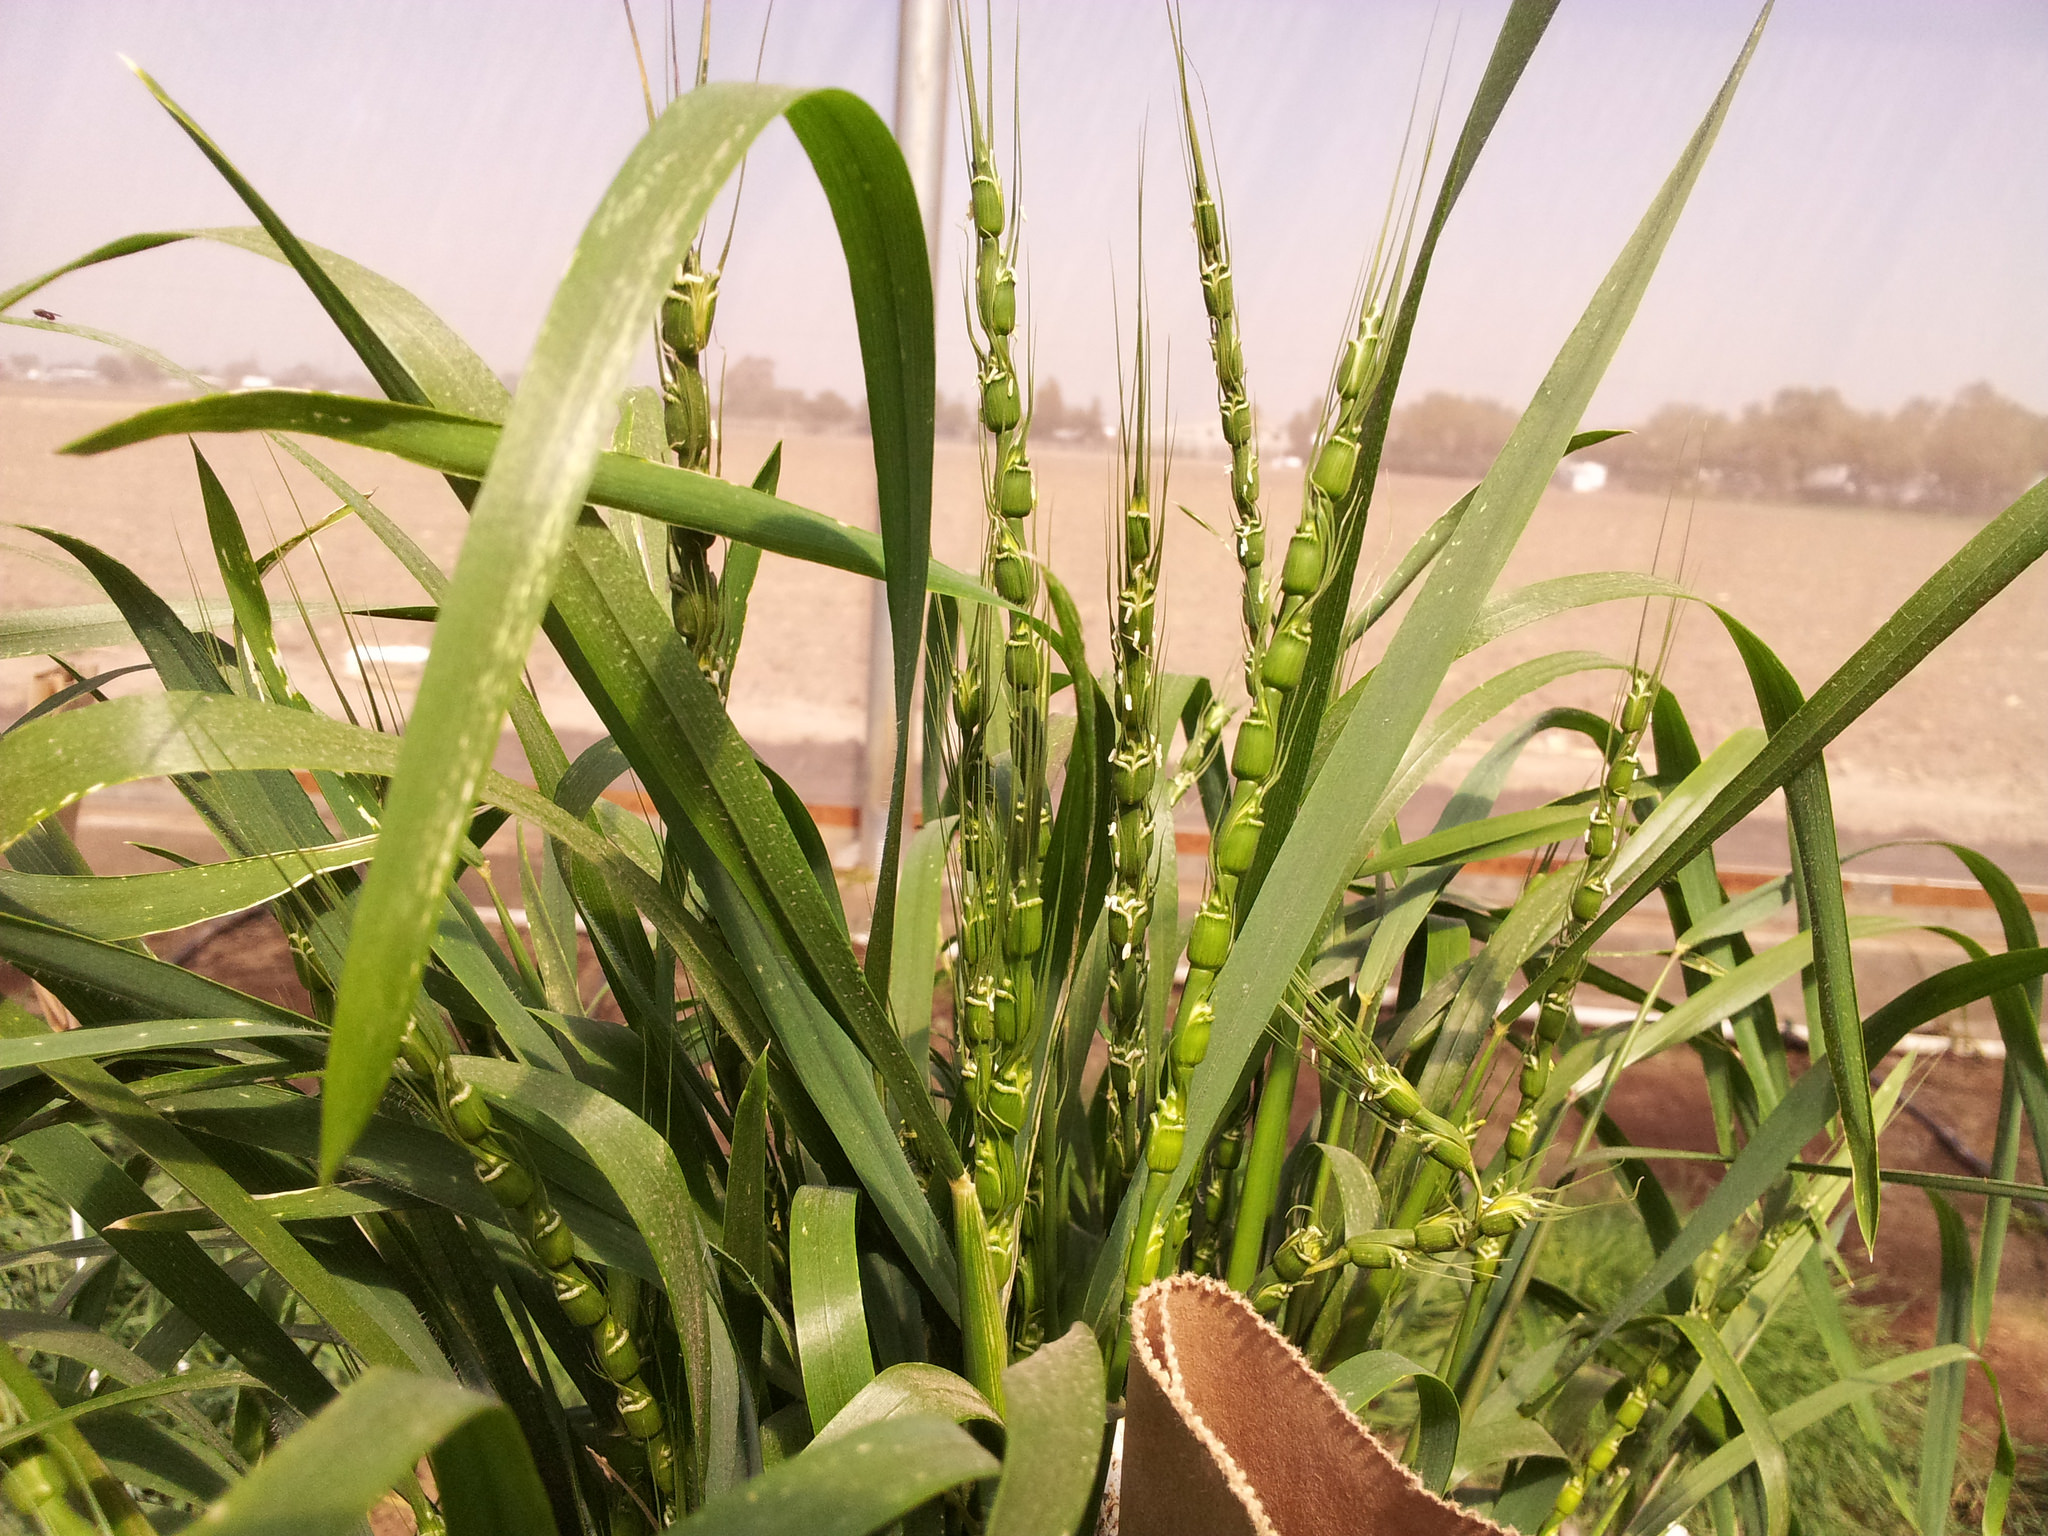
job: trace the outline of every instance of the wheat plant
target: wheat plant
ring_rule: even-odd
[[[227,609],[194,622],[139,574],[61,528],[44,533],[102,589],[105,606],[7,615],[8,653],[65,655],[119,626],[162,686],[112,697],[89,675],[0,734],[0,948],[81,1026],[0,1004],[0,1140],[45,1226],[8,1226],[13,1274],[82,1261],[79,1280],[14,1284],[0,1353],[7,1518],[34,1532],[343,1531],[395,1495],[423,1531],[1066,1532],[1091,1528],[1130,1358],[1129,1306],[1150,1279],[1198,1270],[1245,1294],[1436,1489],[1525,1532],[1789,1531],[1800,1523],[1786,1443],[1844,1409],[1901,1528],[1947,1528],[1967,1376],[1992,1325],[1999,1265],[2024,1142],[2048,1140],[2039,992],[2048,957],[2011,879],[1960,849],[2004,927],[1880,1008],[1861,1006],[1823,750],[2048,546],[2048,487],[1994,517],[1810,695],[1745,623],[1653,572],[1600,572],[1500,591],[1501,572],[1581,423],[1734,100],[1762,19],[1491,468],[1370,594],[1356,590],[1385,433],[1438,242],[1553,14],[1548,0],[1514,0],[1457,134],[1421,134],[1339,336],[1301,506],[1275,569],[1220,174],[1177,18],[1161,37],[1178,76],[1190,243],[1229,463],[1174,466],[1229,480],[1247,705],[1233,720],[1226,683],[1175,673],[1161,614],[1167,468],[1141,276],[1113,498],[1110,651],[1094,657],[1036,523],[1030,331],[1018,298],[1022,126],[1005,157],[994,43],[960,15],[984,554],[970,573],[930,558],[937,318],[916,193],[887,127],[848,93],[697,81],[656,114],[586,229],[515,395],[418,299],[342,255],[308,246],[161,87],[143,82],[252,213],[252,228],[139,233],[0,293],[9,324],[57,277],[195,238],[288,266],[359,356],[383,399],[253,389],[160,405],[69,445],[87,455],[176,434],[261,433],[319,477],[416,579],[434,643],[406,730],[321,714],[286,672],[274,633],[307,616],[265,584],[292,549],[262,553],[198,447],[194,463]],[[748,484],[723,478],[706,352],[724,257],[710,261],[704,221],[758,132],[786,118],[827,196],[858,325],[881,515],[873,535],[778,497],[780,449]],[[810,814],[749,749],[725,708],[755,564],[764,550],[886,583],[899,736],[873,927],[857,944]],[[1648,648],[1543,654],[1432,708],[1454,661],[1513,628],[1620,599],[1701,611],[1733,638],[1764,725],[1702,750]],[[1909,1030],[1988,997],[2008,1051],[1988,1177],[1917,1176],[1880,1165],[1877,1138],[1908,1085],[1885,1056]],[[1865,1361],[1830,1269],[1849,1224],[1879,1247],[1880,1193],[1919,1183],[1942,1217],[1936,1347]],[[1706,1063],[1724,1168],[1687,1212],[1604,1110],[1623,1075],[1682,1049]],[[126,877],[95,874],[56,816],[89,792],[168,778],[221,843],[219,860]],[[317,456],[323,440],[371,447],[441,473],[470,520],[451,571]],[[266,1003],[160,956],[152,937],[251,911],[283,930],[307,1004]],[[1714,862],[1723,835],[1783,791],[1793,878],[1731,901]],[[1586,792],[1501,812],[1522,748],[1545,729],[1582,734],[1602,764]],[[559,654],[607,733],[572,761],[520,672],[537,634]],[[1591,1203],[1643,1235],[1627,1273],[1592,1299],[1554,1278]],[[1790,1403],[1759,1395],[1754,1349],[1793,1306],[1828,1349],[1827,1373]],[[1648,986],[1614,975],[1598,945],[1631,912],[1668,932]],[[1410,801],[1450,753],[1495,721],[1502,727],[1426,831]],[[1820,1064],[1792,1073],[1769,995],[1804,974]],[[1182,918],[1173,817],[1198,802],[1211,834],[1203,889]],[[1924,1374],[1924,1420],[1905,1464],[1873,1395]],[[1499,906],[1453,884],[1467,863],[1529,854],[1531,876]],[[529,926],[506,921],[484,846],[512,826]],[[1590,674],[1612,684],[1609,711],[1536,707],[1540,688]],[[925,692],[921,827],[904,815],[919,674]],[[533,783],[488,766],[508,716]],[[2001,1440],[1984,1515],[2002,1521],[2014,1462]],[[628,773],[653,805],[645,820],[603,798]],[[1603,992],[1632,1010],[1618,1029],[1584,1015]],[[628,387],[651,326],[657,383]],[[1950,1197],[1982,1202],[1975,1249]],[[1749,936],[1790,904],[1793,937]]]

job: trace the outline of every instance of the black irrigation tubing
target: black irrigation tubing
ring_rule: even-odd
[[[172,965],[185,967],[216,942],[269,914],[268,904],[252,908],[236,915],[190,940],[167,958]]]
[[[1913,1101],[1907,1100],[1901,1106],[1904,1112],[1925,1127],[1947,1154],[1980,1178],[1994,1177],[1990,1164],[1967,1145],[1957,1132]],[[2015,1209],[2024,1211],[2036,1219],[2048,1224],[2048,1201],[2018,1199],[2013,1202]],[[1873,1087],[1879,1086],[1873,1074]]]

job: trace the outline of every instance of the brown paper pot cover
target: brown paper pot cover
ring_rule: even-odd
[[[1181,1276],[1149,1286],[1135,1304],[1120,1487],[1105,1526],[1124,1536],[1474,1536],[1503,1528],[1435,1496],[1395,1460],[1297,1350],[1229,1287],[1209,1277]]]

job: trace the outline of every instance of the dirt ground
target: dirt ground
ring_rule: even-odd
[[[1582,570],[1679,570],[1692,591],[1726,605],[1775,647],[1805,687],[1813,688],[1975,531],[1967,520],[1900,512],[1708,502],[1668,509],[1661,497],[1554,491],[1543,499],[1502,583],[1506,587]],[[1980,845],[2028,884],[2048,877],[2048,569],[2027,572],[1846,733],[1828,756],[1845,846],[1934,834]],[[56,526],[131,562],[171,597],[218,593],[186,443],[154,442],[90,460],[57,458],[60,444],[161,398],[0,386],[0,522]],[[769,556],[763,565],[733,694],[736,722],[812,801],[856,805],[865,691],[870,585],[857,578]],[[1168,666],[1236,684],[1235,566],[1223,541],[1176,513],[1167,534],[1164,615]],[[1111,455],[1108,448],[1040,450],[1044,551],[1076,596],[1100,656],[1108,616],[1103,508],[1110,503]],[[336,499],[295,465],[283,470],[259,438],[202,440],[259,546],[331,511]],[[1756,720],[1740,664],[1720,625],[1696,606],[1683,618],[1667,676],[1705,744]],[[463,515],[438,477],[390,459],[326,443],[314,449],[375,499],[439,562],[453,564]],[[344,522],[291,562],[297,589],[308,600],[418,602],[409,578],[363,529]],[[1454,668],[1446,697],[1518,661],[1582,646],[1626,657],[1634,648],[1642,605],[1619,602],[1562,616],[1499,640]],[[782,494],[848,522],[873,525],[873,480],[864,439],[811,436],[786,442]],[[1389,570],[1416,535],[1467,487],[1452,481],[1395,476],[1384,482],[1364,548],[1369,572]],[[0,612],[98,599],[69,563],[31,534],[0,534]],[[977,462],[972,444],[939,445],[934,536],[937,557],[966,567],[979,557]],[[1225,467],[1193,458],[1177,464],[1162,499],[1219,530],[1229,521]],[[1531,796],[1583,785],[1591,756],[1554,732],[1525,754],[1518,781]],[[572,747],[600,729],[559,663],[541,649],[532,670],[543,704]],[[1278,549],[1299,505],[1300,470],[1268,465],[1264,496]],[[750,474],[774,441],[771,429],[740,422],[725,443],[728,474]],[[36,660],[0,661],[0,720],[31,702]],[[286,631],[287,659],[311,694],[330,690],[305,633]],[[1861,865],[1955,875],[1944,854],[1895,849]],[[1611,673],[1543,692],[1539,701],[1607,706]],[[1766,862],[1783,862],[1783,833],[1768,808],[1743,835]],[[423,645],[421,625],[366,624],[365,644]],[[1453,784],[1485,744],[1483,736],[1437,771],[1437,783]],[[419,673],[402,661],[382,670],[402,705]],[[339,664],[349,652],[338,625],[319,623],[318,637]],[[119,662],[112,649],[84,661]],[[362,686],[337,664],[343,687]]]
[[[1672,515],[1653,497],[1553,492],[1544,498],[1502,584],[1506,587],[1589,569],[1679,569],[1696,592],[1726,604],[1775,646],[1809,688],[1827,674],[1974,530],[1967,521],[1913,514],[1708,502]],[[1843,736],[1829,758],[1844,849],[1914,837],[1947,836],[1980,846],[2027,886],[2048,883],[2048,569],[2026,574]],[[171,597],[218,594],[188,445],[165,440],[86,460],[56,455],[63,442],[165,397],[0,386],[0,521],[60,528],[115,553]],[[739,727],[815,807],[827,836],[849,848],[862,754],[870,582],[772,556],[763,563],[732,698]],[[1236,567],[1224,543],[1176,512],[1166,542],[1164,627],[1169,665],[1237,686]],[[1108,450],[1050,446],[1039,453],[1046,552],[1074,594],[1102,656],[1108,601],[1102,510],[1110,495]],[[260,548],[333,509],[334,496],[256,437],[209,437],[201,441]],[[115,874],[156,866],[134,841],[213,858],[210,843],[166,784],[116,786],[87,800],[83,826],[98,869]],[[410,577],[352,520],[322,533],[273,586],[282,601],[418,602]],[[385,457],[321,442],[311,446],[382,505],[445,568],[458,552],[464,517],[440,478]],[[1668,674],[1705,745],[1756,719],[1741,668],[1720,625],[1695,607],[1684,617]],[[280,629],[288,665],[305,691],[331,708],[338,686],[367,718],[364,671],[382,699],[406,709],[421,669],[402,654],[363,666],[336,621]],[[1454,667],[1445,698],[1510,665],[1553,651],[1591,649],[1627,656],[1635,645],[1640,604],[1612,604],[1565,615],[1507,636]],[[782,494],[852,523],[873,523],[869,445],[854,437],[799,437],[786,441]],[[52,546],[24,531],[0,530],[0,615],[100,596]],[[1449,481],[1393,476],[1384,484],[1367,539],[1362,591],[1464,487]],[[978,464],[972,445],[947,442],[938,449],[934,534],[937,557],[965,567],[979,558]],[[1544,702],[1606,709],[1614,674],[1598,672],[1541,692],[1449,758],[1403,818],[1407,835],[1420,833],[1495,730]],[[1597,761],[1582,738],[1549,731],[1524,752],[1502,806],[1518,806],[1586,785]],[[1861,945],[1864,984],[1873,1005],[1953,959],[1940,940],[1910,932]],[[601,733],[599,721],[543,642],[529,668],[545,709],[573,753]],[[1229,521],[1222,465],[1193,459],[1178,463],[1161,497],[1215,529]],[[1773,802],[1723,842],[1723,866],[1772,874],[1787,867],[1782,813]],[[2003,942],[1987,908],[1898,911],[1886,890],[1851,889],[1852,910],[1957,927],[1989,945]],[[1953,881],[1964,873],[1949,853],[1925,847],[1889,847],[1852,863],[1851,874]],[[0,722],[31,703],[47,660],[0,661]],[[1299,470],[1268,468],[1265,495],[1277,550],[1299,497]],[[729,473],[749,473],[775,441],[767,427],[738,423],[724,447]],[[417,649],[432,637],[423,625],[365,620],[356,643]],[[134,647],[110,647],[70,658],[91,670],[140,658]],[[1182,862],[1191,900],[1198,897],[1204,861],[1197,841]],[[498,766],[519,773],[518,748],[507,739]],[[848,892],[858,923],[866,894]]]

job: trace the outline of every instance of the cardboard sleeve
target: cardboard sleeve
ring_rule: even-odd
[[[1504,1528],[1433,1495],[1385,1449],[1298,1351],[1228,1286],[1212,1278],[1183,1275],[1148,1286],[1135,1304],[1120,1473],[1097,1536],[1475,1536]]]

